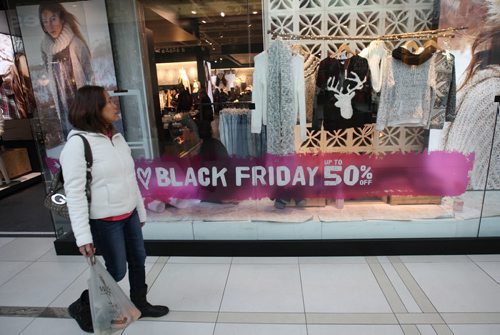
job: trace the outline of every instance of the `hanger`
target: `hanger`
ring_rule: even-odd
[[[292,45],[291,46],[292,54],[294,55],[301,54],[302,50],[303,50],[303,46],[299,44],[294,44]]]
[[[331,57],[336,58],[337,58],[343,53],[345,53],[346,56],[350,54],[350,55],[355,56],[356,54],[350,47],[348,43],[346,42],[345,42],[340,45],[335,53],[333,53]]]
[[[423,46],[425,49],[433,47],[436,50],[443,52],[444,50],[440,47],[438,45],[435,39],[429,39],[429,40],[425,42]]]
[[[419,46],[415,40],[409,40],[401,46],[413,53],[417,52],[419,48]]]

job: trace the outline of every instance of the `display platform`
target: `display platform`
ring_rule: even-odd
[[[414,254],[500,253],[500,208],[494,205],[500,203],[500,191],[488,191],[483,199],[484,192],[474,191],[462,194],[463,207],[454,210],[454,198],[443,198],[441,205],[390,205],[381,201],[345,201],[343,208],[339,209],[332,205],[321,207],[312,207],[276,209],[270,199],[227,204],[216,204],[191,201],[188,208],[167,207],[163,213],[148,212],[148,221],[143,230],[146,246],[150,255],[246,256],[333,255],[369,255]],[[76,251],[73,236],[69,234],[55,241],[58,254],[71,254]]]
[[[345,201],[343,208],[338,208],[333,204],[320,207],[287,207],[283,209],[275,209],[272,201],[267,199],[228,204],[220,204],[190,201],[189,208],[167,207],[163,213],[148,212],[148,223],[144,228],[144,239],[192,240],[253,240],[270,239],[274,240],[293,239],[303,240],[308,239],[365,238],[419,238],[442,237],[471,237],[482,236],[500,236],[500,208],[494,205],[500,203],[500,191],[491,191],[486,194],[483,208],[483,192],[471,191],[464,194],[458,199],[463,202],[462,208],[456,208],[454,198],[443,198],[441,205],[392,205],[379,201]],[[481,208],[483,220],[489,224],[480,227]]]
[[[6,185],[5,183],[0,184],[0,199],[15,193],[23,189],[31,186],[41,181],[42,181],[42,176],[40,172],[33,172],[26,174],[13,179],[12,179],[10,183]]]

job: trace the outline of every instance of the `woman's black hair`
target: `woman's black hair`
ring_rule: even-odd
[[[114,131],[114,127],[106,122],[102,116],[102,109],[106,106],[107,102],[104,88],[100,86],[95,86],[87,85],[78,89],[76,93],[75,99],[69,111],[69,122],[77,129],[91,132],[102,133],[106,133],[111,130]]]

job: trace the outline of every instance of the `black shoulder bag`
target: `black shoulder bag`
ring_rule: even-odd
[[[45,197],[44,202],[44,206],[58,215],[69,220],[69,216],[64,187],[64,180],[61,166],[56,173],[51,183],[48,193]],[[86,184],[85,191],[89,206],[91,201],[91,196],[90,187],[92,179],[91,168],[92,170],[93,159],[92,152],[88,141],[82,134],[77,134],[77,136],[81,137],[84,144],[86,167]]]

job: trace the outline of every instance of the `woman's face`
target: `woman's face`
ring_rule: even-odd
[[[104,92],[104,95],[107,103],[106,104],[103,108],[101,112],[102,117],[106,123],[110,125],[116,121],[120,119],[120,114],[113,100],[109,95],[108,92]]]
[[[63,29],[64,22],[65,21],[60,18],[59,14],[48,10],[44,10],[41,15],[42,19],[42,23],[45,30],[50,36],[54,39],[58,38]]]

